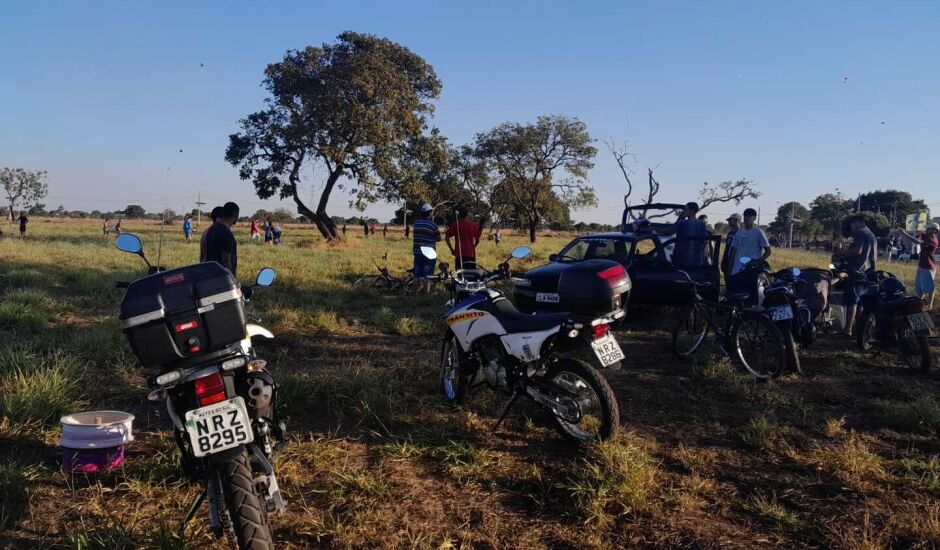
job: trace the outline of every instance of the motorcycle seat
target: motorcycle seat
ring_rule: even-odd
[[[506,299],[493,301],[493,314],[508,333],[537,332],[547,330],[562,324],[570,318],[569,313],[527,314],[520,312],[510,300]]]

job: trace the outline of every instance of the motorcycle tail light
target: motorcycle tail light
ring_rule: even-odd
[[[194,383],[194,390],[198,401],[201,406],[209,405],[223,401],[226,397],[224,383],[222,377],[217,371],[207,376],[197,379]]]
[[[593,331],[593,336],[595,340],[606,336],[610,329],[608,324],[604,323],[605,324],[597,324],[592,327]]]

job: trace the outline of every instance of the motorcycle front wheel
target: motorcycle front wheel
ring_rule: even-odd
[[[266,550],[274,547],[268,523],[268,518],[263,498],[258,495],[253,482],[254,477],[252,473],[247,448],[231,460],[216,464],[222,496],[226,507],[230,527],[234,534],[238,548],[242,550]]]
[[[570,422],[554,414],[552,416],[556,430],[568,440],[578,444],[607,439],[619,429],[619,409],[617,400],[605,378],[595,369],[586,363],[570,358],[564,358],[549,367],[546,377],[555,387],[579,402],[582,415],[577,423]]]
[[[465,400],[468,387],[473,375],[463,372],[464,354],[454,334],[448,330],[444,336],[441,357],[441,381],[446,401],[454,405],[462,405]]]

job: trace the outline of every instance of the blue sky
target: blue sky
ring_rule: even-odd
[[[178,211],[192,207],[198,189],[210,204],[234,198],[248,211],[277,205],[276,201],[261,202],[222,157],[238,119],[262,107],[261,78],[266,64],[280,59],[285,50],[331,41],[345,29],[374,33],[404,44],[433,64],[444,85],[434,121],[455,144],[504,121],[531,121],[541,114],[564,114],[584,119],[600,150],[591,179],[602,201],[599,209],[575,212],[575,220],[617,222],[624,184],[602,140],[629,141],[644,173],[646,165],[656,166],[664,200],[694,200],[702,183],[741,178],[755,179],[765,196],[748,204],[770,211],[789,199],[808,203],[815,195],[838,188],[847,195],[888,187],[906,190],[940,207],[940,2],[361,2],[64,2],[6,1],[0,7],[0,165],[49,170],[49,207],[112,210],[134,202],[156,211],[165,203]],[[330,213],[351,215],[345,197],[335,196]],[[393,207],[375,204],[366,213],[386,219]],[[715,217],[729,214],[734,207],[718,205],[708,211]],[[310,170],[308,191],[316,191],[320,174]]]

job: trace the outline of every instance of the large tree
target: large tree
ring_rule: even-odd
[[[859,210],[884,214],[889,221],[895,223],[903,222],[907,215],[924,211],[928,208],[923,200],[915,200],[909,192],[888,189],[890,190],[880,190],[862,194],[858,197],[856,206]]]
[[[842,220],[848,216],[852,211],[854,207],[854,201],[848,200],[841,194],[826,193],[818,196],[810,203],[810,218],[818,221],[826,232],[831,236],[835,236],[841,234],[841,226]]]
[[[799,235],[802,225],[809,221],[809,209],[800,203],[795,201],[791,201],[783,204],[778,207],[777,213],[775,219],[768,225],[771,232],[785,235],[789,235],[791,223],[793,221],[795,234]]]
[[[593,188],[586,183],[587,172],[594,166],[593,159],[597,151],[584,123],[577,119],[560,116],[542,116],[533,124],[504,123],[485,133],[477,134],[474,155],[490,164],[499,178],[494,196],[498,197],[503,207],[509,207],[529,229],[530,241],[536,242],[536,230],[550,209],[557,208],[553,201],[559,201],[571,208],[597,204]]]
[[[146,212],[144,208],[140,205],[127,205],[123,211],[124,217],[132,219],[138,219],[146,217]]]
[[[2,167],[0,171],[0,182],[3,186],[9,206],[9,213],[12,221],[16,218],[17,206],[28,207],[45,196],[49,190],[46,181],[47,171],[32,171],[19,168]]]
[[[331,194],[344,177],[353,193],[362,201],[373,199],[392,157],[401,153],[403,144],[421,133],[434,109],[431,101],[440,96],[441,84],[431,66],[407,48],[389,40],[366,34],[344,32],[335,43],[288,51],[282,61],[268,65],[263,85],[270,95],[265,101],[265,109],[240,120],[241,132],[231,135],[225,159],[239,169],[240,178],[253,181],[257,195],[263,199],[275,196],[294,199],[299,213],[314,221],[323,236],[329,240],[338,239],[335,223],[326,211]],[[302,170],[308,164],[324,168],[325,178],[314,210],[302,201],[299,187]]]

